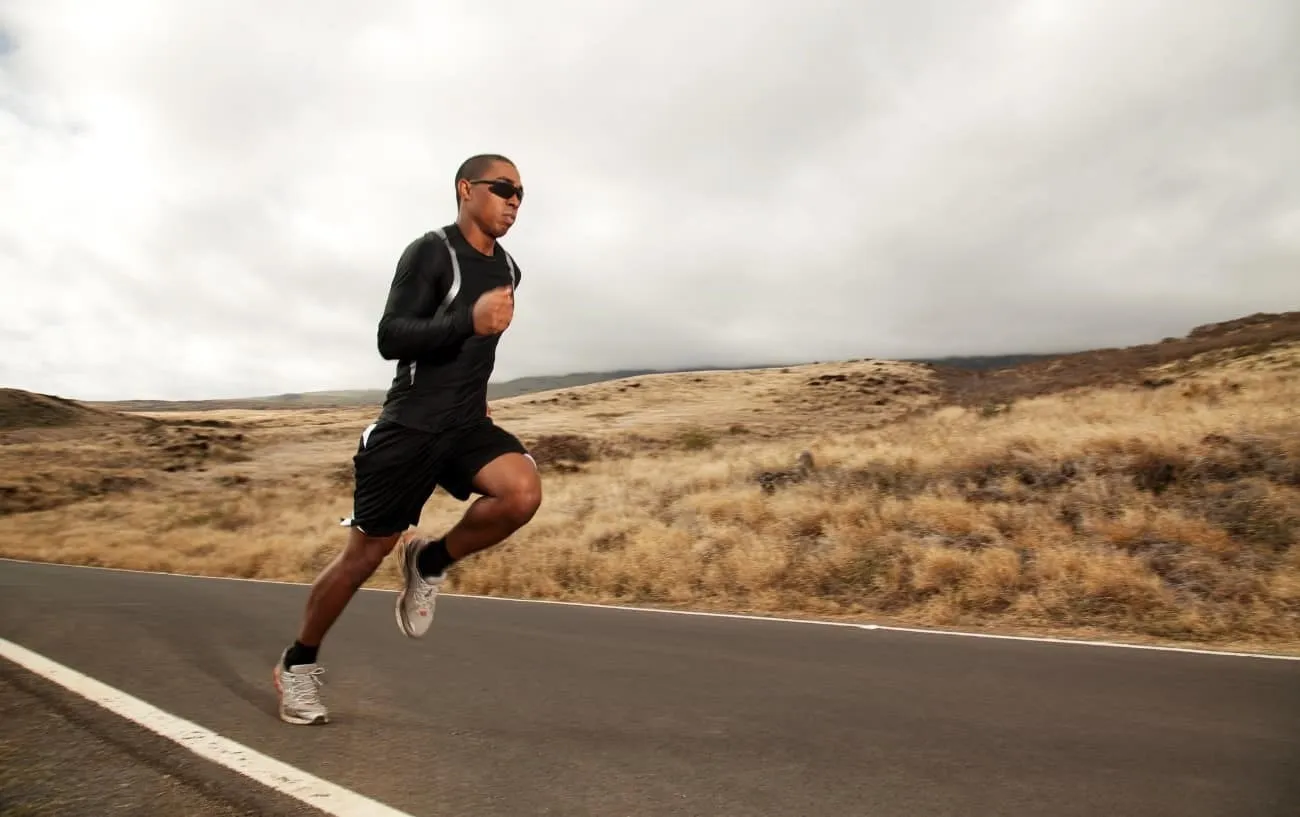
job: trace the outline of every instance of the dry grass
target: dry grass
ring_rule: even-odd
[[[551,481],[546,508],[531,529],[509,545],[464,567],[457,586],[468,592],[690,605],[789,613],[862,614],[924,624],[1100,629],[1175,639],[1293,644],[1300,633],[1300,426],[1295,413],[1300,385],[1278,373],[1261,373],[1192,379],[1177,389],[1096,392],[1032,399],[992,419],[975,410],[949,408],[874,432],[823,437],[811,446],[819,466],[809,478],[767,496],[755,488],[754,473],[791,463],[794,444],[736,445],[726,455],[683,454],[655,462],[633,459],[599,464],[581,478]]]
[[[848,430],[887,423],[937,402],[938,383],[924,366],[897,362],[865,360],[847,363],[817,364],[779,369],[650,375],[504,400],[494,404],[495,416],[502,424],[521,427],[534,434],[575,432],[604,437],[630,436],[644,445],[646,438],[680,438],[720,433],[737,426],[758,437],[779,437],[805,425],[810,415],[816,417],[819,431]]]
[[[1094,388],[1019,400],[1000,410],[938,405],[930,376],[921,368],[871,362],[750,372],[649,377],[502,401],[493,415],[534,445],[546,469],[544,507],[530,526],[502,546],[463,563],[454,574],[455,591],[822,616],[857,616],[884,621],[1300,649],[1300,385],[1294,377],[1300,346],[1292,343],[1245,355],[1219,355],[1150,371],[1147,387]],[[344,540],[336,521],[350,511],[349,457],[371,412],[318,410],[204,415],[229,427],[170,426],[0,445],[0,469],[67,501],[18,508],[0,518],[0,554],[20,558],[221,575],[310,580]],[[137,479],[91,495],[71,492],[69,470]],[[463,509],[440,493],[429,503],[421,529],[442,531]],[[803,449],[813,452],[815,468],[760,487],[759,474],[790,468]],[[395,586],[391,564],[371,584]],[[207,450],[193,451],[198,433],[209,435]]]

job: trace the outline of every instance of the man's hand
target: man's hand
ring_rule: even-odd
[[[501,333],[508,327],[512,319],[514,303],[512,287],[502,286],[491,290],[483,294],[475,303],[472,312],[474,330],[477,335],[489,335]]]

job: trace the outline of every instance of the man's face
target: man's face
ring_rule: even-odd
[[[459,181],[462,196],[468,196],[463,205],[472,219],[487,233],[495,238],[503,237],[514,223],[523,195],[523,190],[517,169],[509,163],[497,161],[477,178]]]

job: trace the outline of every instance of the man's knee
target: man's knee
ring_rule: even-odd
[[[346,556],[347,560],[354,564],[358,569],[373,571],[383,562],[400,538],[400,533],[378,536],[368,534],[354,527],[350,532]]]
[[[537,472],[531,465],[527,468],[523,468],[507,483],[499,498],[503,514],[516,526],[521,526],[530,521],[539,509],[542,501],[542,491],[540,479]]]
[[[473,481],[474,490],[495,500],[492,504],[494,516],[516,528],[526,524],[539,509],[542,499],[540,476],[535,462],[527,454],[509,453],[495,458],[477,473]]]

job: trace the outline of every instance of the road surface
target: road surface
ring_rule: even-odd
[[[1266,817],[1300,814],[1300,662],[970,638],[456,597],[441,598],[435,626],[426,640],[410,641],[396,630],[390,592],[361,592],[322,651],[333,724],[298,728],[277,721],[269,669],[298,622],[307,587],[0,562],[0,636],[267,755],[411,815],[623,815],[645,817],[664,815],[861,815],[865,817],[1077,816]],[[240,813],[259,786],[211,763],[211,792],[227,788]],[[137,735],[139,763],[162,763],[184,751],[159,737],[148,746]],[[291,802],[271,799],[257,806],[264,813],[299,814]],[[97,734],[130,725],[101,717]]]
[[[68,817],[72,815],[146,815],[200,817],[257,817],[268,814],[319,817],[320,813],[266,787],[248,786],[247,781],[194,755],[162,744],[156,736],[57,686],[0,660],[0,815],[8,817]]]

